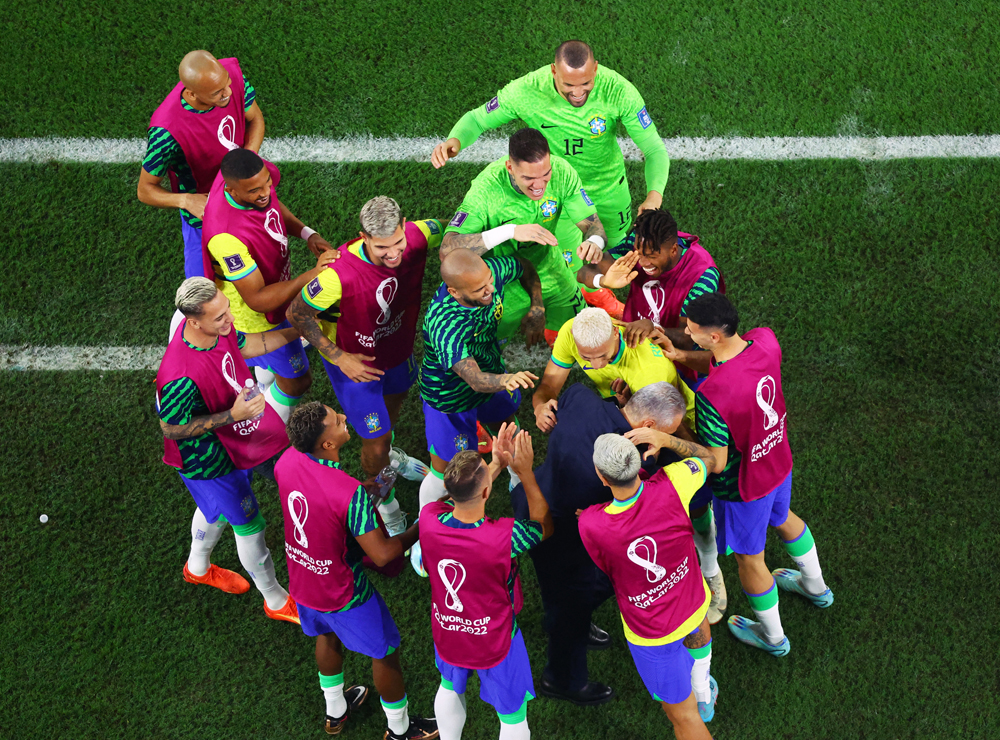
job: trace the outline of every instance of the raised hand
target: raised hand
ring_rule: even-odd
[[[551,399],[540,405],[535,408],[536,424],[539,430],[545,433],[551,432],[557,422],[556,412],[558,408],[557,399]]]
[[[365,361],[374,361],[376,357],[349,353],[345,352],[337,359],[335,363],[346,376],[355,382],[367,382],[378,380],[380,376],[384,375],[384,371],[369,366],[364,364]]]
[[[545,245],[556,246],[558,242],[555,236],[549,231],[540,225],[534,224],[522,224],[516,226],[514,232],[514,239],[519,242],[532,242]]]
[[[532,373],[527,371],[523,371],[506,375],[503,381],[504,387],[508,392],[512,392],[519,388],[529,389],[534,388],[534,381],[538,381],[538,377]]]
[[[457,138],[451,138],[435,146],[431,156],[431,161],[434,168],[438,169],[445,165],[448,159],[455,157],[461,151],[461,144]]]
[[[624,287],[630,283],[638,276],[638,272],[634,269],[639,259],[640,254],[636,251],[631,251],[616,260],[604,275],[601,280],[601,287],[616,289]]]

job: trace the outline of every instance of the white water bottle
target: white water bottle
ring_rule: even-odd
[[[255,382],[252,378],[248,378],[245,382],[246,394],[246,400],[248,401],[260,395],[262,392],[260,385]],[[263,411],[250,419],[251,421],[255,421],[263,417],[264,413]]]

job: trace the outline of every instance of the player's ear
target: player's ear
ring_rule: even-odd
[[[654,428],[655,427],[655,423],[654,421],[650,419],[645,419],[641,424],[642,427],[650,428]]]

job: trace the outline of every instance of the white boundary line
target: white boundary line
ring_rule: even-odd
[[[823,159],[888,160],[918,158],[969,158],[1000,157],[1000,135],[968,136],[869,137],[838,137],[682,138],[663,139],[672,159],[687,161],[739,160],[777,161]],[[359,137],[337,139],[293,136],[265,139],[261,154],[276,163],[297,161],[323,163],[394,161],[428,162],[433,147],[441,140],[435,138]],[[55,138],[0,139],[0,163],[39,163],[49,161],[93,163],[136,163],[141,161],[145,148],[145,139]],[[492,161],[506,154],[506,139],[484,138],[459,155],[458,162],[481,163]],[[641,160],[641,155],[630,139],[619,139],[627,160]]]

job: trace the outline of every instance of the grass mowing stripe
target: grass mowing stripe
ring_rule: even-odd
[[[762,137],[672,138],[663,140],[673,161],[745,160],[772,161],[826,159],[886,160],[925,158],[979,158],[1000,156],[1000,135],[867,137],[848,136],[828,137]],[[349,163],[392,161],[429,162],[431,152],[441,139],[426,137],[353,137],[336,139],[319,137],[293,136],[265,139],[260,154],[273,162]],[[147,145],[144,139],[53,138],[0,139],[0,163],[42,163],[48,161],[108,164],[141,162]],[[491,162],[507,154],[507,139],[484,137],[459,155],[455,161],[469,163]],[[641,161],[641,153],[630,139],[619,138],[626,161]]]

